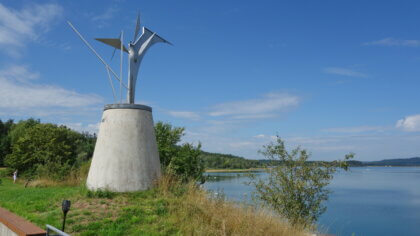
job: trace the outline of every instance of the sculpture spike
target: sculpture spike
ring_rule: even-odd
[[[134,35],[133,42],[135,42],[137,38],[140,28],[140,12],[138,12],[136,23]]]

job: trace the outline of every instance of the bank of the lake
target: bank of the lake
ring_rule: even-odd
[[[338,235],[380,235],[420,235],[420,228],[418,224],[420,220],[420,167],[352,167],[349,172],[340,171],[336,174],[329,188],[333,191],[327,204],[328,210],[319,220],[319,228],[326,233]],[[245,184],[248,180],[245,173],[222,173],[206,173],[209,177],[205,188],[217,192],[223,192],[227,198],[239,201],[250,201],[253,187]],[[259,177],[265,178],[268,173],[258,172]]]
[[[43,229],[47,223],[61,229],[62,218],[61,205],[62,200],[67,199],[73,203],[67,217],[66,231],[72,235],[225,235],[310,235],[303,230],[291,227],[282,219],[252,208],[231,203],[219,198],[210,198],[206,192],[195,185],[187,185],[174,182],[170,179],[164,177],[156,187],[146,191],[116,194],[108,192],[93,193],[80,186],[60,186],[38,187],[30,186],[25,188],[24,181],[20,181],[15,185],[9,176],[8,178],[0,178],[0,206],[32,222]]]

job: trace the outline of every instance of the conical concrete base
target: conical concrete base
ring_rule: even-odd
[[[91,190],[108,190],[116,192],[125,192],[143,190],[147,189],[160,177],[161,173],[160,164],[153,122],[151,107],[134,104],[113,104],[105,106],[90,169],[87,180],[87,187]]]

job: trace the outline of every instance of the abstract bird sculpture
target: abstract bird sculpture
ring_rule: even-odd
[[[128,49],[124,46],[123,39],[123,31],[120,35],[120,38],[96,38],[96,40],[115,48],[113,55],[117,49],[121,51],[120,76],[118,77],[114,71],[110,67],[99,55],[87,41],[83,37],[69,21],[68,23],[71,27],[79,36],[82,40],[95,54],[104,64],[107,70],[110,78],[109,70],[114,76],[120,83],[120,97],[122,96],[121,91],[122,87],[127,88],[127,103],[134,104],[135,98],[135,88],[137,80],[140,65],[143,58],[148,49],[155,43],[166,43],[172,45],[172,44],[158,35],[154,32],[150,30],[145,27],[142,27],[142,34],[138,37],[140,26],[140,16],[138,15],[135,29],[133,41],[128,44]],[[122,72],[122,56],[123,52],[128,53],[129,66],[128,73],[128,86],[123,85]],[[115,97],[115,91],[111,81],[111,86]]]

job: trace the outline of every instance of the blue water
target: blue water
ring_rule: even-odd
[[[333,192],[326,203],[327,211],[319,218],[318,225],[321,232],[337,235],[407,235],[420,235],[420,168],[414,167],[356,167],[347,172],[342,171],[336,174],[329,187]],[[217,192],[222,192],[229,199],[239,201],[250,201],[254,188],[245,184],[249,180],[244,173],[210,173],[208,181],[204,184],[205,188]],[[258,175],[263,178],[268,174],[261,171]]]

